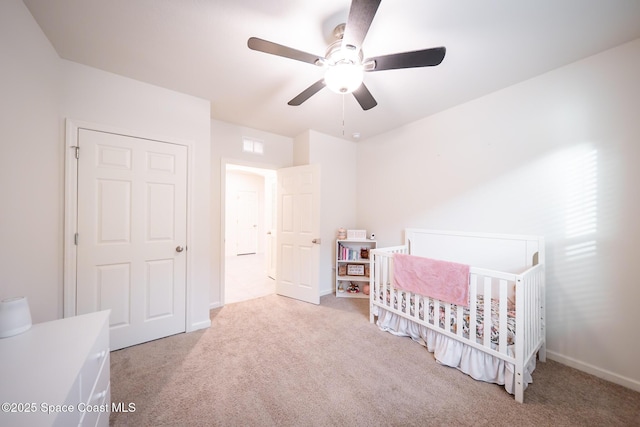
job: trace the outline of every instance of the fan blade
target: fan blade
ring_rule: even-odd
[[[324,79],[321,79],[313,84],[298,95],[288,102],[288,105],[294,106],[298,106],[325,87]]]
[[[382,0],[352,0],[350,9],[343,37],[342,47],[351,46],[355,47],[355,51],[359,52],[379,6]]]
[[[422,50],[368,58],[362,62],[375,61],[375,67],[365,71],[377,71],[395,69],[435,66],[440,64],[444,58],[446,51],[446,47],[439,47]]]
[[[254,37],[248,38],[248,46],[250,49],[287,58],[309,63],[315,65],[317,61],[321,61],[325,58],[315,55],[314,55],[285,46]]]
[[[363,82],[353,93],[354,96],[358,102],[361,106],[364,111],[368,110],[376,106],[377,102],[367,88]]]

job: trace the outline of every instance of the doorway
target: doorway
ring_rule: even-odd
[[[275,293],[275,251],[273,253],[275,233],[275,208],[276,170],[226,163],[225,167],[224,258],[224,304],[233,303],[269,295]]]

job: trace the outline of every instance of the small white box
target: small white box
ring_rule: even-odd
[[[347,230],[347,239],[352,240],[365,240],[366,238],[366,230]]]

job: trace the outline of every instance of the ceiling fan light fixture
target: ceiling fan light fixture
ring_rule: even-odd
[[[363,69],[361,65],[348,62],[339,62],[328,67],[324,77],[325,83],[329,89],[338,94],[345,94],[353,92],[362,84],[363,78]]]
[[[288,102],[292,106],[298,106],[326,87],[339,94],[353,93],[354,97],[364,111],[369,110],[378,104],[363,82],[364,72],[423,67],[435,66],[440,64],[444,58],[447,49],[441,47],[384,55],[366,59],[361,47],[382,0],[352,0],[347,21],[335,27],[333,33],[334,40],[329,44],[324,58],[319,56],[255,37],[250,37],[247,44],[250,49],[315,65],[325,70],[325,76],[314,83]]]

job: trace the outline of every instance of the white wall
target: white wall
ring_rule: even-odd
[[[210,289],[210,308],[222,306],[222,285],[224,278],[224,262],[223,258],[224,236],[223,222],[225,219],[223,202],[225,198],[224,190],[225,182],[224,164],[229,163],[268,169],[275,169],[293,166],[293,140],[290,138],[232,124],[216,120],[211,120],[211,151],[210,155],[211,173],[211,201],[212,205],[211,216],[213,246],[210,259],[212,271],[212,279]],[[242,146],[243,136],[264,142],[264,153],[261,155],[242,152]]]
[[[357,143],[330,136],[314,131],[308,131],[295,138],[294,157],[297,165],[308,164],[319,164],[321,168],[321,225],[320,278],[320,294],[324,295],[334,291],[335,243],[337,229],[341,227],[348,228],[358,228],[356,209],[357,187],[366,182],[366,176],[358,175],[357,164]]]
[[[640,120],[640,39],[632,42],[363,142],[358,145],[359,170],[371,170],[370,184],[358,186],[358,220],[363,227],[375,230],[381,245],[400,244],[404,227],[544,235],[546,239],[547,257],[547,346],[552,358],[640,391],[640,339],[628,325],[637,328],[637,303],[640,299],[640,288],[637,284],[638,267],[635,258],[640,240],[640,199],[637,187],[640,182]]]
[[[62,317],[62,288],[64,193],[64,120],[68,118],[191,142],[195,160],[193,171],[193,214],[190,220],[194,238],[190,243],[193,314],[188,329],[209,323],[210,244],[210,171],[209,102],[177,93],[60,59],[22,2],[18,0],[0,1],[0,46],[1,124],[0,133],[2,154],[0,158],[2,202],[0,269],[0,297],[27,295],[35,323]]]
[[[58,116],[60,65],[58,56],[22,2],[18,0],[0,1],[0,99],[0,299],[21,295],[27,295],[34,323],[62,317],[62,213],[63,201],[60,196],[63,186],[61,133]]]
[[[294,154],[293,152],[294,160],[294,165],[296,166],[309,165],[311,131],[306,131],[296,136],[294,140]]]

